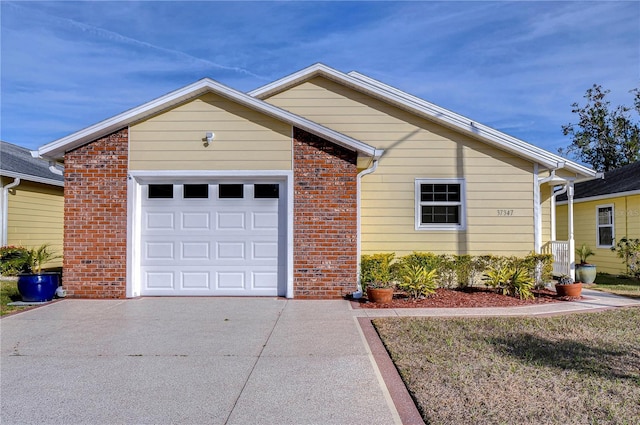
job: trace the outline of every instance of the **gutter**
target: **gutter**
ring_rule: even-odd
[[[362,297],[363,293],[360,275],[361,269],[361,265],[360,261],[361,255],[361,239],[362,241],[361,232],[361,179],[366,175],[371,174],[376,171],[380,157],[383,155],[384,151],[376,149],[374,153],[372,166],[360,172],[357,176],[357,277],[356,275],[357,283],[357,290],[352,295],[353,299],[358,299]]]
[[[2,216],[2,232],[0,240],[0,244],[3,246],[7,245],[8,221],[8,198],[9,190],[18,186],[21,182],[21,178],[15,178],[13,182],[8,185],[3,187],[1,192]]]

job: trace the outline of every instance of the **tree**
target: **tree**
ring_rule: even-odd
[[[588,100],[585,106],[580,106],[577,102],[572,104],[572,113],[578,114],[579,119],[576,124],[569,124],[562,126],[563,135],[572,137],[572,143],[565,149],[559,149],[559,153],[564,156],[572,155],[575,159],[590,165],[596,170],[605,172],[640,160],[640,123],[631,119],[629,112],[634,109],[640,115],[640,92],[637,88],[631,91],[634,95],[634,108],[621,105],[612,110],[606,96],[611,91],[603,89],[600,85],[595,84],[586,91],[584,98]]]

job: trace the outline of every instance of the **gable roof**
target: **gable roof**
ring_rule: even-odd
[[[37,151],[38,156],[58,159],[63,157],[64,153],[132,124],[138,122],[181,103],[207,93],[213,93],[249,108],[267,115],[318,136],[351,150],[370,156],[378,156],[382,152],[367,144],[275,106],[224,85],[209,78],[205,78],[134,108],[40,147]]]
[[[63,186],[63,176],[52,172],[49,168],[49,163],[41,159],[34,158],[29,149],[13,144],[4,141],[0,141],[0,175],[30,181],[58,186]],[[59,168],[60,172],[63,169]]]
[[[451,128],[518,156],[538,163],[552,170],[562,168],[581,176],[588,177],[594,177],[597,173],[591,169],[523,141],[424,100],[354,71],[346,74],[320,63],[318,63],[276,81],[249,92],[251,96],[264,99],[319,76],[323,77],[383,101],[444,126]]]
[[[576,183],[574,186],[574,200],[580,199],[600,197],[610,197],[621,196],[624,194],[640,194],[640,161],[603,173],[605,178]],[[567,201],[567,194],[557,196],[558,202]]]

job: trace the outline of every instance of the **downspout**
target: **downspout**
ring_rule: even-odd
[[[353,299],[358,299],[362,297],[363,293],[360,275],[361,267],[360,263],[362,247],[361,246],[361,180],[363,176],[370,174],[376,171],[378,164],[380,158],[384,152],[384,150],[375,150],[371,167],[360,172],[357,176],[357,277],[356,275],[357,283],[357,290],[352,295]]]
[[[18,186],[21,182],[21,178],[15,178],[13,182],[6,186],[2,187],[2,232],[0,240],[2,246],[7,245],[8,237],[8,200],[9,190]]]

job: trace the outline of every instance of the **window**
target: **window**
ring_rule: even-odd
[[[244,184],[219,184],[219,198],[243,198],[243,192]]]
[[[415,188],[416,210],[416,230],[462,230],[466,227],[465,214],[465,190],[464,179],[416,179]]]
[[[163,199],[161,198],[168,199],[173,198],[173,184],[149,184],[148,187],[148,198],[151,199]]]
[[[279,198],[279,184],[254,184],[254,198]]]
[[[597,235],[597,247],[604,248],[609,248],[613,246],[613,241],[615,236],[614,231],[614,205],[602,205],[596,207],[597,213],[596,219]]]
[[[185,184],[183,187],[183,196],[185,199],[204,198],[208,198],[208,188],[209,188],[208,184]]]

